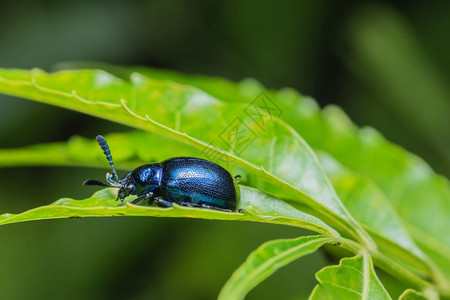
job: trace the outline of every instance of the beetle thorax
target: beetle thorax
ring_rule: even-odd
[[[133,170],[130,174],[130,180],[131,178],[137,195],[141,195],[146,193],[151,192],[160,187],[161,183],[162,172],[162,168],[161,164],[157,163],[153,164],[144,165]]]

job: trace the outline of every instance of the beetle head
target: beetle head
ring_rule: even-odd
[[[116,200],[122,200],[128,196],[131,195],[135,195],[136,193],[136,189],[135,184],[131,176],[131,173],[129,173],[119,182],[117,187],[119,188],[118,195]]]
[[[130,175],[131,173],[127,174],[124,178],[118,181],[113,179],[115,179],[113,174],[107,173],[106,176],[106,183],[95,180],[87,180],[82,184],[86,186],[93,185],[117,188],[119,189],[116,200],[122,200],[130,195],[135,195],[136,193],[135,183]]]

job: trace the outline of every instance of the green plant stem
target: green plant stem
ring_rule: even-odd
[[[425,292],[431,290],[437,290],[442,296],[446,297],[450,297],[450,291],[444,287],[437,285],[433,285],[429,282],[421,278],[415,274],[381,253],[375,250],[368,251],[372,257],[374,261],[379,268],[405,283],[412,286],[416,289]]]

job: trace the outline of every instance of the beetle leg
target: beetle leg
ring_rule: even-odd
[[[147,195],[142,195],[140,196],[129,202],[129,203],[134,204],[136,204],[147,198]]]
[[[151,205],[153,201],[153,192],[148,192],[150,193],[147,193],[138,197],[130,202],[132,204],[136,204],[142,201],[147,199],[149,200],[149,204]]]
[[[215,210],[226,212],[232,212],[232,210],[228,209],[226,209],[220,208],[205,204],[201,204],[202,209],[203,208]]]
[[[177,204],[188,207],[192,207],[209,209],[221,211],[226,212],[233,212],[231,211],[233,210],[220,208],[206,204],[200,204],[188,202],[177,202]]]
[[[154,200],[154,201],[158,206],[163,207],[173,207],[172,203],[163,199],[159,197],[155,197]]]
[[[182,201],[180,202],[178,202],[176,203],[182,206],[191,207],[198,207],[196,208],[202,207],[201,205],[194,203]]]

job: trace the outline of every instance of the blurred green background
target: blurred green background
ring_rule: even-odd
[[[439,173],[450,176],[450,90],[448,85],[450,74],[449,1],[363,1],[189,1],[185,0],[163,1],[61,1],[0,1],[0,67],[38,68],[51,71],[55,64],[66,61],[99,61],[117,64],[132,64],[166,68],[192,74],[220,76],[235,80],[253,76],[273,90],[289,86],[315,98],[322,106],[332,103],[340,105],[359,126],[374,126],[391,140],[424,158]],[[107,218],[103,219],[53,220],[10,225],[0,228],[0,292],[3,299],[213,299],[232,273],[259,244],[270,239],[292,237],[308,233],[297,229],[262,224],[193,220],[145,218]],[[89,137],[110,132],[130,130],[119,125],[61,109],[0,95],[0,148],[7,148],[39,143],[65,140],[74,134]],[[30,168],[0,169],[0,212],[18,212],[65,197],[84,198],[94,190],[80,186],[86,178],[103,178],[107,165],[105,160],[105,170],[36,167]],[[249,294],[248,299],[305,299],[315,285],[314,272],[331,262],[329,258],[321,251],[296,262],[278,272]]]

